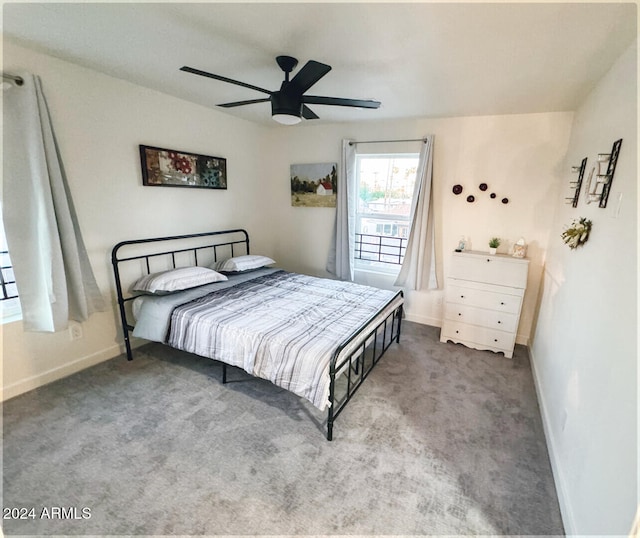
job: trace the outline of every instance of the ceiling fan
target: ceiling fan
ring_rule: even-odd
[[[285,74],[285,78],[279,90],[272,91],[225,77],[183,65],[179,70],[233,84],[268,94],[265,98],[224,103],[217,106],[229,108],[264,102],[271,102],[272,116],[275,121],[287,125],[292,125],[300,122],[303,118],[308,120],[319,118],[306,104],[315,104],[378,109],[381,103],[374,100],[363,100],[304,95],[309,89],[331,70],[331,66],[312,60],[308,61],[290,81],[290,74],[298,63],[298,59],[288,56],[277,56],[276,61]]]

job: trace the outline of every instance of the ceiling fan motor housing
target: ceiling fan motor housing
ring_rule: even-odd
[[[288,86],[287,82],[284,82],[280,90],[272,93],[271,97],[272,115],[280,114],[291,115],[299,117],[302,115],[302,108],[303,104],[300,94]]]

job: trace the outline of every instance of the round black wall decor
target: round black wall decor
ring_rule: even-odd
[[[504,198],[501,200],[503,204],[507,204],[509,203],[509,199],[505,197],[506,198]]]
[[[495,199],[497,195],[495,194],[497,193],[491,193],[490,196],[490,198]]]
[[[479,189],[482,191],[486,191],[488,187],[489,186],[485,183],[481,183],[479,186]]]
[[[452,190],[455,195],[458,195],[462,193],[463,189],[463,188],[461,185],[457,184],[455,185],[454,185]]]
[[[473,195],[469,195],[466,200],[468,201],[466,202],[473,203],[475,201],[475,197]]]

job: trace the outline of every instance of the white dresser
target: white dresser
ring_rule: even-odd
[[[529,260],[503,255],[491,255],[482,252],[468,251],[453,254],[450,275],[447,279],[445,295],[444,318],[439,341],[461,343],[472,348],[504,353],[507,358],[512,357],[524,294],[526,289]]]

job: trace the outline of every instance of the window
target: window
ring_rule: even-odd
[[[358,154],[356,158],[356,176],[359,194],[356,212],[355,265],[356,269],[397,274],[403,261],[408,238],[410,214],[419,156],[418,154],[376,154],[370,155]]]
[[[8,323],[22,319],[22,314],[15,279],[4,232],[4,227],[0,225],[0,308],[2,316],[1,323]]]

